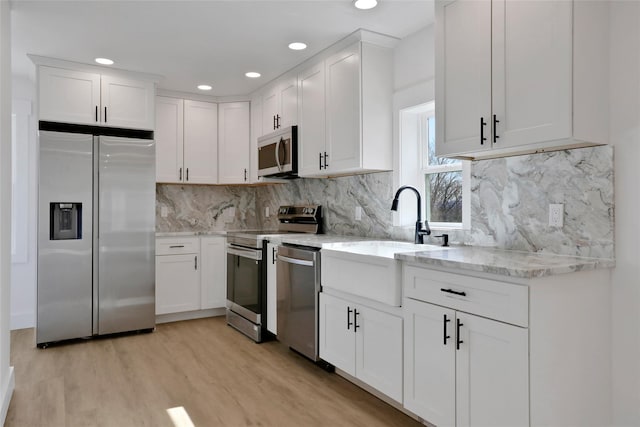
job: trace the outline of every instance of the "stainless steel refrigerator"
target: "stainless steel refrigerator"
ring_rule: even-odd
[[[152,330],[155,326],[155,147],[153,139],[134,138],[39,130],[38,276],[36,344],[42,348],[55,341],[138,330]]]

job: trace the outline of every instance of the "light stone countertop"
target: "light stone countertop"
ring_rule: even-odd
[[[444,249],[433,249],[426,251],[404,252],[396,253],[394,258],[403,261],[432,266],[495,274],[504,276],[529,279],[533,278],[581,271],[615,267],[615,260],[611,259],[567,256],[547,253],[538,253],[474,246],[454,246]],[[319,248],[329,244],[336,243],[381,240],[385,239],[356,236],[348,236],[321,234],[266,234],[262,237],[275,244],[291,244]],[[173,232],[157,232],[156,237],[206,236],[210,235],[225,236],[229,231]]]
[[[183,237],[192,236],[196,237],[201,236],[226,236],[227,231],[223,230],[221,231],[194,231],[172,232],[156,232],[155,234],[156,238],[171,237]]]
[[[559,255],[555,254],[527,252],[483,247],[461,246],[456,246],[443,250],[432,250],[423,252],[403,253],[396,253],[395,258],[403,261],[433,266],[496,274],[505,276],[529,279],[539,277],[581,271],[615,267],[615,260],[611,259],[590,258]]]

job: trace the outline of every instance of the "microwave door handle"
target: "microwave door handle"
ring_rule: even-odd
[[[283,138],[281,137],[276,144],[276,150],[275,148],[276,154],[276,160],[277,166],[279,171],[282,171],[282,167],[281,165],[279,153],[280,153],[280,145],[283,141]]]

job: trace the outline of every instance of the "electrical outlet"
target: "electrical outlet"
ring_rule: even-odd
[[[269,206],[266,206],[265,209],[265,217],[267,217],[267,219],[270,215],[270,210]]]
[[[360,221],[362,218],[362,207],[358,206],[356,206],[355,209],[355,219],[356,221]]]
[[[168,215],[168,208],[165,206],[161,206],[160,213],[162,218],[166,218]]]
[[[564,204],[549,204],[549,227],[563,227],[564,208]]]

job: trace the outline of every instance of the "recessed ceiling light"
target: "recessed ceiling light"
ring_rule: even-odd
[[[257,78],[261,76],[261,74],[257,72],[249,72],[245,73],[245,76],[251,78]]]
[[[377,4],[377,0],[356,0],[354,4],[356,8],[365,10],[374,8]]]
[[[293,50],[302,50],[306,49],[307,45],[305,43],[299,42],[293,42],[288,45],[289,48]]]
[[[197,87],[199,90],[208,91],[212,89],[212,86],[210,85],[204,84],[200,84],[202,85],[198,85]]]
[[[95,62],[104,65],[113,65],[114,63],[114,61],[110,59],[106,58],[95,58]]]

